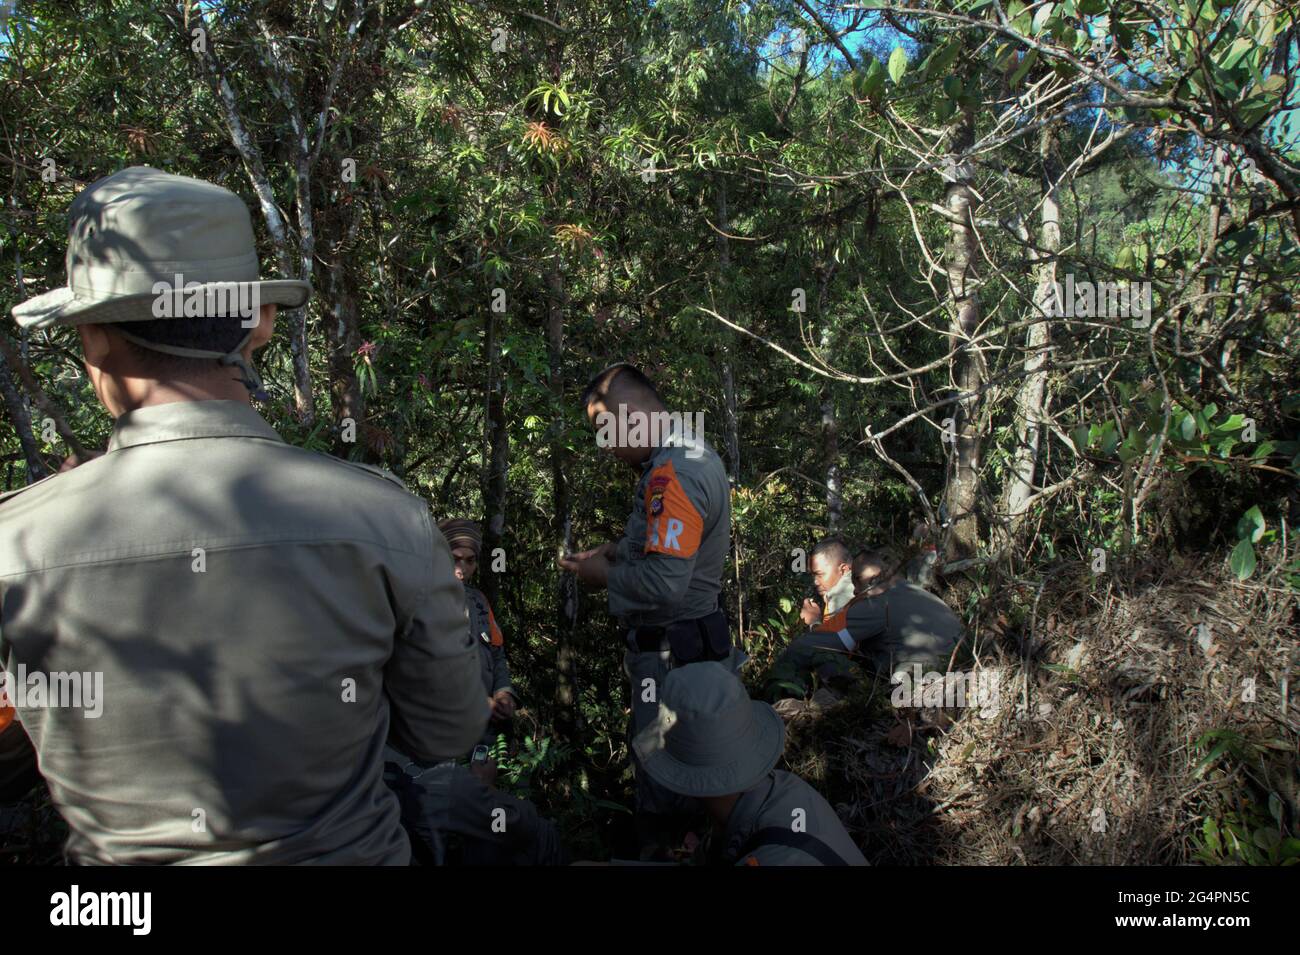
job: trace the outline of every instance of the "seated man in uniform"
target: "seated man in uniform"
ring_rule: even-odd
[[[636,737],[634,744],[642,771],[667,790],[699,800],[712,820],[713,829],[708,856],[711,865],[839,866],[868,864],[831,806],[813,787],[796,775],[775,769],[784,749],[785,727],[770,705],[750,699],[738,678],[718,662],[703,662],[669,671],[662,686],[659,711],[654,721]]]
[[[963,632],[959,619],[940,598],[887,569],[886,558],[874,551],[862,551],[852,564],[843,560],[828,568],[826,553],[843,557],[836,548],[825,551],[814,549],[814,579],[831,594],[843,591],[845,578],[852,589],[855,565],[860,591],[837,609],[827,613],[822,623],[794,640],[774,665],[767,688],[770,699],[801,691],[806,696],[808,675],[815,671],[823,682],[842,685],[849,675],[849,656],[855,654],[869,669],[886,677],[919,664],[926,670],[945,671]]]

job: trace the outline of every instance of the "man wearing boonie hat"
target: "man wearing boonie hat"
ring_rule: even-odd
[[[389,738],[418,759],[462,754],[479,736],[488,717],[450,553],[423,503],[385,472],[288,446],[254,408],[249,397],[261,388],[251,354],[270,340],[277,306],[301,307],[311,291],[303,281],[261,281],[248,209],[236,195],[214,184],[133,166],[93,183],[70,208],[66,286],[13,308],[24,329],[76,325],[91,386],[115,422],[107,453],[0,498],[0,662],[13,671],[103,676],[99,708],[17,702],[17,716],[34,745],[54,802],[69,826],[66,854],[75,863],[295,863],[406,864],[411,856],[396,800],[383,783],[383,749]]]
[[[719,864],[754,865],[868,865],[828,802],[799,776],[774,768],[783,751],[785,732],[783,721],[767,703],[751,700],[738,678],[718,662],[702,662],[670,671],[661,687],[659,716],[633,740],[642,771],[671,792],[699,799],[714,822],[711,858]]]

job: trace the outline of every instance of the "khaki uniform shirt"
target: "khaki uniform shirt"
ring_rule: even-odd
[[[917,663],[927,666],[944,666],[962,636],[963,629],[959,619],[941,598],[906,580],[898,580],[878,596],[859,596],[838,613],[828,616],[817,630],[837,634],[846,649],[855,649],[871,658],[875,667],[885,673]]]
[[[832,807],[813,787],[796,775],[774,769],[760,784],[744,793],[736,803],[728,819],[722,850],[722,860],[728,864],[774,866],[814,866],[827,864],[809,846],[807,837],[813,837],[847,865],[864,866],[869,864],[849,835]],[[760,841],[758,846],[746,852],[744,847],[762,830],[781,833],[787,844],[782,844],[769,837]]]
[[[629,626],[663,626],[678,620],[704,617],[717,609],[725,560],[730,546],[730,488],[725,469],[717,454],[698,437],[695,449],[687,449],[676,437],[668,437],[645,462],[622,538],[617,542],[617,557],[608,574],[609,612]]]
[[[484,729],[488,711],[449,549],[422,502],[387,473],[288,446],[250,405],[232,400],[151,405],[120,417],[106,455],[15,492],[0,503],[0,660],[7,669],[102,675],[102,710],[16,705],[56,804],[70,826],[68,855],[79,863],[407,863],[410,851],[394,797],[381,780],[385,741],[421,759],[438,759],[466,752]]]
[[[479,647],[480,669],[483,687],[489,697],[502,690],[513,691],[505,650],[503,634],[495,620],[492,609],[485,595],[477,588],[465,585],[466,611],[472,641]]]

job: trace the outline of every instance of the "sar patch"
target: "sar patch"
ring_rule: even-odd
[[[643,552],[683,558],[694,557],[699,548],[703,532],[703,519],[698,508],[680,482],[672,460],[653,470],[646,490],[644,503],[647,522],[647,537]]]

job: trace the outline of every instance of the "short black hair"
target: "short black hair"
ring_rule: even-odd
[[[852,556],[850,548],[843,538],[837,535],[833,535],[822,539],[814,547],[810,555],[810,561],[817,556],[823,556],[837,564],[852,564]]]
[[[585,409],[598,400],[604,402],[615,381],[621,379],[634,388],[648,394],[662,405],[662,399],[652,382],[635,366],[626,362],[617,362],[601,370],[588,383],[581,396],[581,406]]]
[[[863,548],[854,554],[852,563],[854,580],[859,583],[878,577],[884,577],[891,563],[884,553],[876,550]],[[879,567],[879,572],[868,576],[865,572],[867,567]]]
[[[243,320],[237,316],[223,317],[179,317],[126,322],[106,323],[113,330],[128,333],[153,343],[179,347],[228,353],[234,350],[251,330],[242,324]],[[207,372],[216,359],[187,357],[152,350],[126,339],[127,345],[145,368],[156,370]]]

